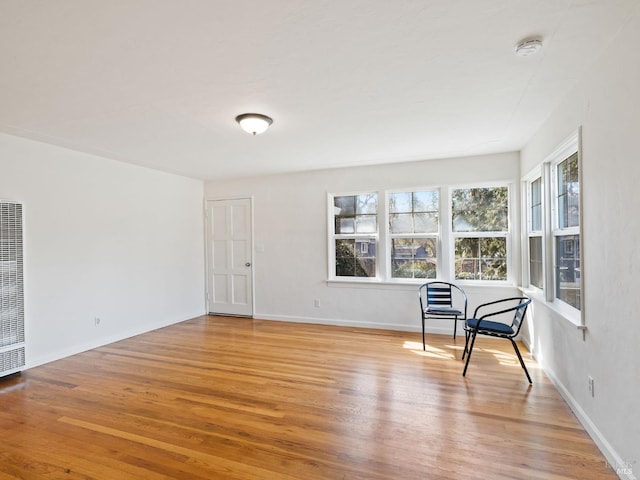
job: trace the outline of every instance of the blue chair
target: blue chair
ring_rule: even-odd
[[[434,281],[423,284],[419,288],[419,295],[421,311],[423,350],[426,350],[425,339],[425,321],[431,319],[450,319],[454,321],[454,340],[457,332],[457,324],[459,320],[466,321],[467,305],[467,298],[465,292],[459,287],[450,283],[439,281]]]
[[[467,319],[465,323],[465,330],[466,338],[465,347],[462,358],[467,356],[463,374],[465,377],[474,346],[477,334],[485,335],[500,338],[508,339],[513,346],[521,365],[524,370],[530,385],[532,381],[528,372],[514,338],[518,335],[524,321],[527,308],[531,301],[529,297],[514,297],[486,303],[478,306],[475,311],[472,318]],[[506,314],[510,317],[512,312],[514,314],[510,325],[499,321],[488,320],[488,318]],[[468,341],[471,340],[470,347]]]

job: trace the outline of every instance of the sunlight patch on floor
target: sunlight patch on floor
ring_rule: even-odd
[[[488,348],[479,348],[474,346],[474,352],[477,350],[492,354],[498,361],[500,365],[512,366],[516,366],[521,367],[517,357],[515,353],[511,354],[506,352],[494,349]],[[523,360],[528,368],[538,368],[537,364],[530,361],[523,353]]]
[[[424,351],[421,342],[405,341],[403,345],[403,348],[411,350],[416,355],[434,358],[445,359],[453,359],[456,357],[451,353],[447,352],[447,351],[440,348],[434,347],[427,344]]]

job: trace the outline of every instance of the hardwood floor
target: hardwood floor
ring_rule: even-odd
[[[31,479],[308,479],[613,479],[617,477],[544,374],[524,355],[535,385],[530,387],[508,342],[479,337],[466,379],[461,376],[463,337],[454,342],[450,336],[428,335],[428,351],[423,353],[419,334],[205,316],[41,366],[0,382],[0,478]]]

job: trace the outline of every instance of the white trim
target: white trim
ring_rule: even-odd
[[[541,304],[556,313],[561,318],[567,321],[580,330],[585,330],[587,329],[586,325],[582,322],[580,314],[578,310],[562,301],[558,300],[551,302],[547,301],[544,291],[535,287],[519,287],[519,290],[536,302]]]

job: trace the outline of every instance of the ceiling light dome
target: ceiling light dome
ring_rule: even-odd
[[[246,113],[237,116],[235,120],[236,120],[243,130],[254,135],[260,134],[267,130],[269,126],[273,123],[273,120],[269,117],[265,115],[256,113]]]

